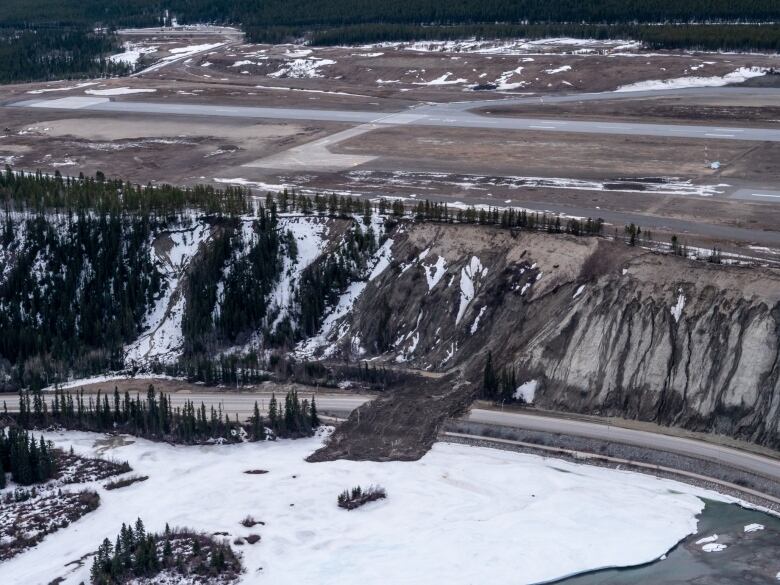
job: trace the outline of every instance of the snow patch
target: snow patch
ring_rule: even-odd
[[[109,60],[114,63],[123,63],[132,67],[136,66],[142,55],[153,53],[157,52],[157,47],[146,47],[129,42],[125,42],[123,46],[124,52],[110,56]]]
[[[464,78],[449,79],[452,73],[448,72],[443,75],[433,80],[426,82],[414,82],[414,85],[437,86],[450,85],[454,85],[463,83],[467,83],[468,80]]]
[[[484,313],[487,307],[483,306],[480,310],[473,323],[470,330],[471,335],[475,334],[477,332],[479,324],[480,319]]]
[[[392,251],[393,239],[387,239],[375,254],[375,262],[374,267],[369,276],[368,280],[372,281],[384,272],[389,266],[392,259]]]
[[[674,89],[697,87],[718,87],[733,84],[741,83],[752,78],[767,75],[768,69],[761,67],[742,67],[723,76],[699,77],[692,76],[661,80],[651,80],[634,83],[618,87],[615,91],[620,92],[645,91],[651,90]]]
[[[437,259],[435,264],[425,267],[425,271],[429,292],[439,283],[447,271],[446,260],[440,256]]]
[[[275,72],[268,74],[268,77],[277,78],[310,79],[323,77],[318,69],[326,66],[335,64],[337,62],[329,59],[309,58],[294,59],[286,63]]]
[[[146,93],[153,93],[157,91],[156,89],[133,88],[125,87],[120,88],[100,89],[93,89],[85,90],[85,94],[101,96],[113,96]]]
[[[520,75],[524,68],[521,66],[515,69],[502,73],[495,81],[496,89],[500,91],[508,91],[520,88],[528,84],[526,83],[528,82],[522,81],[510,83],[509,80],[516,75]]]
[[[41,94],[50,92],[67,91],[78,89],[91,86],[99,84],[97,82],[85,82],[72,86],[60,87],[46,88],[28,91],[27,94]]]
[[[487,275],[487,268],[483,267],[478,257],[473,256],[470,261],[461,271],[460,288],[461,286],[461,296],[459,310],[456,319],[456,325],[460,322],[465,312],[475,295],[476,280]]]
[[[527,404],[533,404],[535,393],[538,387],[538,381],[534,379],[524,383],[516,389],[513,395],[514,398],[522,401]]]
[[[685,296],[680,290],[678,297],[676,305],[671,308],[671,312],[675,320],[675,322],[679,322],[685,305]]]
[[[694,543],[698,545],[709,543],[716,542],[719,536],[717,534],[713,534],[713,535],[699,539]]]

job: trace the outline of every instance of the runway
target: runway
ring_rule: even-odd
[[[332,122],[394,126],[423,126],[587,134],[728,140],[780,142],[780,129],[724,127],[718,126],[575,120],[560,118],[535,118],[486,116],[473,113],[472,109],[493,104],[511,105],[541,98],[519,98],[497,101],[420,105],[401,112],[379,115],[375,112],[327,109],[283,108],[141,101],[117,101],[104,97],[73,96],[69,97],[26,100],[9,104],[13,107],[73,110],[171,116],[222,117],[245,119],[265,119]],[[558,96],[547,98],[548,103],[578,100],[621,99],[625,96],[639,97],[646,92],[614,93],[604,94],[587,94],[580,96]]]

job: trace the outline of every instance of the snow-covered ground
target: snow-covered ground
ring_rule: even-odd
[[[303,272],[307,268],[324,253],[328,242],[328,218],[314,217],[280,217],[279,222],[279,233],[290,233],[295,240],[297,248],[297,256],[294,263],[286,253],[281,278],[276,284],[269,298],[269,312],[276,315],[274,321],[271,325],[272,330],[290,314],[293,307],[294,296],[299,284],[300,278]]]
[[[759,67],[742,67],[732,72],[722,76],[689,76],[663,80],[651,80],[634,83],[620,87],[615,91],[622,92],[656,90],[690,88],[693,87],[718,87],[733,84],[741,83],[749,79],[765,75],[769,71],[765,68]]]
[[[160,242],[155,249],[156,260],[165,278],[166,287],[144,320],[143,332],[138,338],[125,348],[125,362],[128,367],[149,365],[156,360],[165,363],[175,361],[178,357],[183,344],[181,325],[185,307],[185,297],[181,282],[189,262],[199,249],[200,244],[207,241],[212,231],[206,223],[196,223],[192,228],[169,232],[165,242]]]
[[[157,52],[157,47],[151,46],[145,46],[129,42],[123,44],[124,52],[110,56],[109,61],[117,63],[124,63],[132,67],[136,66],[142,55],[149,54]]]
[[[208,51],[212,51],[221,47],[226,44],[223,42],[211,43],[174,48],[169,51],[170,55],[164,58],[143,70],[146,73],[157,70],[169,64],[183,60]]]
[[[47,583],[62,574],[64,585],[88,581],[90,558],[81,566],[66,564],[92,552],[105,537],[113,538],[122,524],[142,517],[148,530],[161,531],[166,523],[211,532],[228,532],[230,540],[256,532],[263,538],[257,545],[240,547],[246,568],[241,583],[283,585],[305,583],[352,585],[371,583],[413,584],[534,583],[600,567],[633,565],[658,559],[682,538],[696,531],[696,516],[704,507],[698,496],[726,500],[722,496],[683,484],[642,475],[504,451],[440,443],[419,461],[386,463],[343,461],[311,464],[303,460],[323,439],[313,439],[219,446],[183,447],[138,440],[119,441],[101,455],[129,461],[135,472],[149,476],[149,480],[109,493],[97,485],[102,501],[99,508],[67,528],[47,537],[39,546],[3,564],[3,583]],[[342,490],[358,484],[384,486],[389,498],[349,512],[337,507],[335,498]],[[84,455],[97,455],[97,433],[60,432],[46,434],[58,445]],[[248,514],[266,523],[247,530],[238,523]],[[270,472],[251,476],[242,472],[259,467]]]
[[[309,358],[321,352],[323,357],[329,357],[336,349],[336,344],[347,333],[347,329],[342,322],[344,317],[350,313],[358,299],[371,281],[378,277],[389,267],[392,260],[392,239],[387,239],[376,251],[369,260],[366,272],[367,279],[352,282],[342,294],[335,306],[329,309],[317,334],[300,342],[296,348],[296,355],[300,358]],[[374,213],[371,217],[371,227],[376,235],[383,233],[383,218]],[[353,340],[352,346],[360,353],[359,340]]]
[[[323,77],[319,69],[326,66],[335,64],[337,62],[329,59],[313,58],[296,58],[288,61],[275,72],[268,74],[268,77],[275,78],[284,78],[307,79]]]

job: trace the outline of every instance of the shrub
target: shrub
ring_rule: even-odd
[[[355,486],[351,490],[345,490],[337,497],[338,506],[348,510],[352,510],[372,501],[386,498],[386,492],[384,488],[380,486],[371,486],[365,490],[359,486]]]
[[[117,489],[128,486],[134,483],[139,482],[146,481],[149,476],[133,475],[128,477],[121,479],[111,481],[103,487],[107,490],[112,490]]]

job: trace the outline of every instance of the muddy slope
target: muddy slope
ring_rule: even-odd
[[[439,379],[417,377],[388,390],[378,398],[361,406],[350,414],[350,418],[338,427],[325,446],[306,458],[311,462],[329,461],[339,459],[385,461],[411,461],[419,459],[430,450],[437,437],[439,430],[446,419],[464,413],[475,397],[475,389],[472,384],[455,380],[455,375]]]
[[[398,367],[458,373],[478,387],[488,350],[498,367],[515,367],[520,383],[536,379],[535,405],[545,408],[628,417],[720,433],[773,447],[780,447],[780,275],[776,271],[699,263],[598,240],[466,226],[425,224],[402,226],[393,236],[391,265],[377,278],[373,279],[339,328],[339,355],[352,359],[377,357]]]

